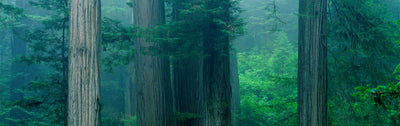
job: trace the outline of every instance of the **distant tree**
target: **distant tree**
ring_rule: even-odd
[[[26,122],[32,125],[43,124],[51,124],[66,125],[67,117],[67,105],[68,71],[68,42],[69,4],[67,0],[34,0],[29,3],[34,7],[46,10],[50,15],[37,14],[38,12],[29,12],[29,18],[31,25],[36,25],[31,29],[27,30],[22,38],[26,41],[29,48],[29,52],[28,54],[17,59],[19,62],[23,62],[29,65],[44,65],[35,72],[37,76],[32,77],[24,93],[30,95],[17,103],[18,105],[25,109],[30,111],[32,115],[31,120],[27,120]],[[42,71],[51,70],[48,74],[42,74]],[[49,18],[37,18],[34,17],[44,17],[49,15]]]
[[[13,61],[11,65],[11,73],[13,77],[10,83],[10,90],[11,88],[10,95],[10,100],[11,102],[15,102],[24,98],[24,94],[25,93],[21,92],[22,87],[26,84],[25,73],[27,72],[28,66],[24,63]],[[27,49],[26,43],[25,41],[21,39],[23,35],[23,29],[24,28],[21,27],[17,28],[13,28],[13,32],[11,45],[12,57],[15,58],[26,55]],[[17,122],[26,117],[27,114],[23,112],[23,110],[16,108],[15,108],[10,111],[10,118],[18,121],[10,121],[9,125],[17,125]],[[18,7],[22,7],[20,8],[27,7],[23,5],[28,3],[22,0],[16,0],[15,2],[15,6]],[[19,20],[23,20],[25,19],[21,19]]]
[[[101,8],[100,0],[70,0],[70,27],[69,62],[68,96],[68,125],[78,125],[99,126],[101,122],[100,113],[101,108],[100,93],[100,58],[101,47],[100,49],[101,41]]]
[[[327,0],[300,0],[299,7],[299,11],[300,15],[299,20],[299,30],[298,75],[298,126],[308,126],[312,125],[325,126],[328,124],[327,116]]]
[[[5,107],[3,104],[12,101],[20,100],[21,96],[22,96],[20,90],[16,89],[10,89],[11,86],[17,87],[22,87],[23,84],[13,85],[11,81],[16,82],[16,75],[22,75],[15,72],[22,69],[15,69],[17,64],[23,65],[25,64],[13,62],[13,56],[19,55],[18,53],[24,52],[20,48],[19,50],[15,48],[19,45],[13,40],[14,36],[19,38],[19,35],[13,34],[12,30],[16,25],[19,18],[24,16],[23,10],[18,7],[18,6],[5,3],[2,1],[0,1],[0,28],[1,29],[0,38],[0,85],[2,88],[0,92],[1,97],[0,108],[0,125],[4,125],[17,124],[20,119],[24,119],[26,117],[26,113],[22,112],[20,108],[12,106],[13,107]],[[16,115],[21,115],[19,117]]]

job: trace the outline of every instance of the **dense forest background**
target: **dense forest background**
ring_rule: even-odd
[[[177,125],[201,124],[203,110],[192,114],[185,111],[191,107],[201,108],[210,104],[218,106],[213,102],[203,106],[195,102],[204,97],[228,101],[232,120],[232,125],[243,126],[257,126],[296,125],[298,116],[298,95],[297,84],[298,66],[299,4],[298,0],[248,0],[217,2],[210,4],[201,0],[167,0],[161,4],[165,15],[161,17],[157,27],[146,28],[135,22],[141,6],[130,0],[101,0],[101,70],[100,74],[101,110],[101,125],[135,125],[139,120],[142,125],[146,116],[138,117],[135,113],[147,112],[136,108],[147,107],[137,103],[135,91],[142,87],[133,86],[146,79],[133,78],[143,68],[132,64],[147,64],[141,60],[134,61],[147,56],[162,57],[154,60],[171,61],[166,67],[162,66],[153,71],[170,70],[165,81],[171,85],[162,89],[171,89],[170,96],[174,101],[166,112],[173,112],[170,116],[177,120]],[[400,0],[327,0],[327,54],[328,76],[327,101],[328,125],[400,125],[400,85],[399,81],[400,64]],[[0,0],[0,125],[67,125],[68,74],[69,54],[70,4],[68,0]],[[208,92],[224,94],[224,87],[200,87],[200,82],[181,78],[195,78],[199,76],[210,79],[222,73],[219,77],[229,76],[231,86],[227,92],[232,99],[221,99],[215,96],[199,96],[191,92],[200,93],[195,89],[208,88],[217,89]],[[165,48],[153,48],[151,52],[135,53],[143,38]],[[217,40],[223,42],[212,45],[218,48],[199,45],[200,41],[212,42]],[[219,62],[228,62],[230,69],[206,69],[225,65]],[[204,71],[218,74],[214,76],[199,73]],[[217,30],[207,27],[209,24],[213,25]],[[203,70],[194,69],[201,65]],[[237,80],[239,86],[233,86]],[[147,97],[143,96],[141,100],[145,101]],[[179,100],[188,102],[183,104]]]

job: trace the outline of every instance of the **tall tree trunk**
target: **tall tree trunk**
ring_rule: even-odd
[[[175,125],[175,121],[173,117],[173,104],[171,84],[169,58],[166,56],[155,56],[143,54],[143,52],[153,52],[152,48],[159,48],[163,46],[157,42],[150,42],[144,38],[138,38],[135,42],[134,83],[136,86],[137,92],[137,122],[139,126],[171,126]],[[134,12],[134,24],[141,27],[147,27],[154,26],[157,24],[161,24],[165,22],[164,0],[134,0],[133,4]]]
[[[238,67],[237,58],[237,54],[235,50],[231,50],[230,59],[230,72],[231,76],[230,81],[232,88],[231,106],[232,118],[232,126],[240,126],[239,118],[240,110],[240,89],[239,84]]]
[[[15,62],[13,61],[11,65],[11,71],[12,79],[10,85],[11,92],[10,93],[10,100],[11,102],[15,102],[24,98],[24,93],[20,91],[26,82],[24,81],[26,80],[25,75],[27,71],[27,67],[28,66],[23,63]],[[14,28],[12,36],[11,49],[12,57],[13,59],[26,54],[27,50],[26,45],[26,43],[20,38],[23,37],[22,27],[17,27],[19,28]],[[27,116],[26,115],[23,111],[17,108],[15,108],[10,111],[10,117],[13,119],[22,119]],[[22,0],[16,0],[15,2],[15,6],[18,7],[25,7],[25,2]],[[13,121],[10,121],[9,125],[17,125],[17,123]]]
[[[101,124],[100,112],[101,108],[100,95],[100,68],[99,70],[100,61],[101,27],[101,0],[71,0],[70,5],[70,34],[69,57],[69,69],[68,92],[68,125],[73,126],[97,126]]]
[[[62,102],[63,106],[61,111],[64,118],[63,117],[63,122],[64,126],[67,126],[68,124],[68,101],[68,63],[69,65],[67,53],[68,53],[68,44],[67,46],[68,40],[68,32],[67,34],[69,20],[68,19],[69,14],[68,13],[68,7],[69,5],[68,0],[64,0],[64,10],[63,10],[65,14],[63,18],[62,36],[61,58],[62,60],[62,79],[61,86],[63,91],[62,95]]]
[[[174,81],[175,101],[176,111],[182,113],[188,113],[195,114],[199,116],[203,116],[206,115],[206,100],[204,92],[205,88],[203,84],[203,61],[198,58],[196,59],[188,58],[190,59],[177,59],[174,63],[174,69],[173,73]],[[205,126],[205,118],[201,117],[196,117],[190,119],[182,120],[178,120],[178,126]]]
[[[225,46],[215,48],[215,46],[209,46],[205,49],[209,56],[206,57],[204,61],[203,76],[204,80],[203,81],[205,88],[206,92],[207,106],[208,115],[206,115],[207,124],[205,125],[212,126],[231,126],[231,87],[230,78],[229,55],[229,45],[225,43],[218,43]],[[214,41],[207,41],[205,45],[215,45]],[[211,31],[208,33],[216,33]],[[213,36],[212,34],[208,36]]]
[[[179,126],[204,126],[206,119],[203,117],[207,114],[206,105],[205,89],[203,81],[203,58],[199,55],[202,53],[201,49],[197,49],[195,53],[196,55],[187,51],[194,51],[192,50],[187,50],[188,48],[201,48],[202,42],[196,42],[196,38],[184,38],[189,36],[185,34],[198,34],[201,30],[198,28],[185,28],[183,29],[178,29],[180,35],[185,39],[179,40],[178,45],[187,45],[182,47],[184,51],[181,55],[185,56],[175,56],[173,60],[173,75],[175,110],[183,115],[179,116],[184,116],[188,114],[188,113],[197,115],[192,118],[185,118],[179,117],[177,124]],[[198,14],[183,15],[179,13],[182,10],[186,10],[185,4],[190,3],[198,4],[196,3],[200,0],[175,0],[173,4],[173,9],[174,21],[179,22],[184,22],[179,27],[193,27],[192,22],[196,21],[199,16]]]
[[[136,106],[136,101],[135,97],[136,93],[135,85],[133,83],[134,79],[133,74],[134,69],[133,68],[133,63],[129,63],[129,64],[124,66],[124,68],[128,68],[126,70],[122,70],[125,72],[120,76],[123,76],[123,80],[125,85],[125,106],[125,118],[130,119],[134,116],[135,116]],[[125,123],[126,126],[130,126],[135,125],[130,122]]]
[[[206,124],[208,126],[231,126],[231,98],[232,92],[230,80],[230,47],[229,36],[222,32],[223,27],[213,20],[216,19],[220,19],[224,21],[229,21],[229,9],[231,8],[224,4],[231,2],[228,0],[212,0],[206,2],[206,9],[214,9],[222,7],[225,13],[223,17],[216,17],[216,15],[212,15],[208,17],[207,22],[207,26],[204,31],[205,38],[204,39],[204,52],[206,56],[204,60],[203,77],[204,78],[203,83],[204,83],[207,101],[207,111],[209,112],[205,117],[207,121]]]
[[[300,14],[299,23],[299,29],[298,72],[298,126],[327,126],[327,34],[326,30],[327,22],[327,0],[300,0],[299,9]]]
[[[124,67],[128,68],[125,70],[127,76],[125,76],[125,99],[125,118],[131,119],[132,117],[136,115],[136,92],[135,94],[136,90],[134,83],[134,66],[133,62],[127,63],[129,64]],[[133,10],[131,7],[127,6],[126,9],[130,11],[127,12],[126,20],[130,21],[129,22],[129,24],[134,24],[133,20],[134,13],[133,15]],[[133,126],[134,124],[130,123],[132,122],[128,122],[124,124],[127,126]],[[134,0],[127,0],[127,2],[131,2]]]
[[[12,79],[10,85],[11,92],[10,93],[10,100],[11,102],[15,102],[24,98],[24,93],[19,90],[24,86],[25,82],[25,74],[27,70],[27,66],[23,63],[19,63],[13,61],[11,65],[11,71]],[[19,33],[22,33],[19,30],[15,31],[17,34],[12,34],[13,40],[11,43],[12,57],[15,58],[26,54],[26,43],[22,40],[18,37],[20,37]],[[10,117],[13,119],[22,119],[25,115],[23,111],[17,108],[10,110]],[[16,123],[14,122],[10,122],[10,125],[16,125]]]

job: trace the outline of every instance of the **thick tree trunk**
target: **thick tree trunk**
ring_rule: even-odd
[[[230,59],[230,71],[231,75],[230,81],[232,88],[231,109],[232,115],[232,126],[240,126],[239,118],[240,114],[240,91],[239,84],[238,67],[237,58],[237,54],[235,50],[231,50]]]
[[[174,71],[173,71],[175,94],[175,101],[176,111],[182,113],[188,113],[195,114],[199,116],[203,116],[206,115],[206,107],[205,88],[203,84],[203,62],[200,58],[194,59],[191,58],[187,59],[177,59],[174,63]],[[178,120],[178,126],[205,126],[205,118],[201,117],[197,117],[185,120]]]
[[[68,126],[97,126],[101,124],[100,112],[101,108],[100,95],[100,68],[99,70],[100,61],[101,27],[101,11],[100,0],[71,0],[70,19],[70,34],[69,57],[69,69],[68,92]]]
[[[327,0],[300,0],[300,7],[299,29],[298,72],[298,126],[327,126],[327,34],[326,30],[327,20]]]
[[[213,21],[216,17],[227,22],[229,17],[229,7],[223,5],[231,0],[212,1],[214,0],[206,2],[206,9],[213,9],[221,7],[225,10],[225,17],[218,17],[210,16],[207,23],[207,27],[204,31],[205,38],[204,39],[204,52],[206,56],[204,60],[203,77],[204,78],[203,83],[204,83],[207,101],[207,111],[209,112],[206,116],[206,126],[231,126],[231,98],[232,92],[230,80],[230,47],[229,36],[221,31],[223,28],[215,22]]]
[[[171,126],[175,125],[175,121],[173,117],[173,99],[171,86],[170,69],[169,58],[165,56],[155,56],[143,54],[145,52],[153,52],[152,48],[158,48],[162,47],[160,43],[156,42],[150,42],[144,38],[140,38],[135,41],[135,47],[134,84],[136,85],[137,95],[137,109],[136,113],[137,117],[137,122],[139,126]],[[134,0],[133,4],[134,12],[134,24],[141,27],[155,26],[157,24],[161,24],[165,22],[164,1],[162,0]]]
[[[182,114],[182,116],[188,113],[197,115],[196,117],[187,119],[178,118],[177,126],[204,126],[206,119],[203,117],[207,114],[206,105],[205,89],[203,81],[203,57],[199,55],[203,52],[195,52],[195,54],[188,52],[184,52],[179,55],[186,55],[184,56],[176,56],[173,61],[173,75],[175,109],[178,112]],[[198,14],[182,15],[181,16],[180,11],[184,10],[189,7],[183,6],[187,3],[193,3],[197,4],[198,0],[177,0],[174,2],[173,9],[174,21],[179,22],[185,22],[180,27],[193,27],[192,21],[193,23],[199,16]],[[183,50],[186,51],[194,51],[192,50],[187,50],[185,47],[188,46],[188,48],[201,48],[202,42],[195,42],[194,38],[184,38],[177,43],[180,45],[185,45]],[[184,29],[179,29],[180,34],[184,34],[183,37],[189,37],[185,34],[197,34],[202,30],[197,28],[188,28]]]
[[[206,47],[206,52],[210,55],[205,58],[203,71],[204,71],[203,75],[204,79],[203,81],[205,88],[206,92],[207,106],[207,110],[208,112],[205,118],[208,126],[231,126],[231,87],[230,78],[229,55],[229,44],[218,43],[226,46],[214,48],[213,46]],[[211,45],[217,44],[211,42],[213,41],[209,41],[205,43]]]

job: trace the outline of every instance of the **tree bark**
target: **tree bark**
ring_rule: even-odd
[[[138,38],[135,42],[134,83],[136,85],[137,101],[137,109],[136,113],[137,117],[137,124],[140,126],[171,126],[175,125],[175,121],[173,117],[173,99],[171,85],[170,69],[169,58],[166,56],[156,56],[143,54],[143,52],[148,52],[152,53],[154,50],[148,48],[162,48],[162,45],[158,42],[151,42],[147,39],[143,38]],[[134,24],[143,28],[154,26],[157,24],[163,24],[165,20],[164,0],[133,0],[134,18]]]
[[[201,48],[202,42],[196,42],[196,38],[189,38],[190,35],[186,34],[196,34],[200,33],[201,29],[194,27],[192,23],[197,20],[198,20],[199,14],[182,15],[179,11],[186,10],[185,4],[192,3],[197,4],[199,0],[175,0],[173,4],[173,9],[174,21],[183,23],[179,26],[186,29],[180,29],[177,31],[181,33],[174,33],[181,35],[177,38],[183,38],[180,40],[178,40],[178,45],[187,45],[179,48],[185,48],[180,55],[174,57],[173,61],[173,75],[175,110],[181,114],[186,113],[195,114],[197,117],[186,119],[177,119],[177,126],[204,126],[206,121],[204,117],[207,114],[206,105],[205,89],[203,81],[203,58],[201,55],[201,49],[199,49],[194,54],[187,51],[194,51],[187,48]],[[184,27],[192,27],[190,28],[186,28]]]
[[[128,63],[130,64],[123,66],[128,69],[124,70],[124,75],[120,75],[123,76],[125,87],[125,118],[130,119],[134,116],[135,116],[136,106],[136,93],[135,93],[136,91],[134,83],[134,75],[133,63]],[[132,122],[128,122],[124,124],[127,126],[133,126],[134,124],[130,123]]]
[[[218,43],[225,45],[224,48],[216,48],[212,46],[206,47],[206,51],[210,55],[206,57],[204,61],[203,75],[204,79],[203,81],[205,88],[206,92],[207,106],[207,111],[210,113],[207,113],[206,118],[207,124],[205,125],[212,126],[231,126],[231,89],[230,76],[229,57],[229,53],[225,52],[228,50],[229,46],[222,43]],[[211,41],[208,41],[207,44],[212,45]],[[209,32],[212,33],[214,32]]]
[[[101,24],[101,0],[71,0],[70,5],[70,33],[69,56],[68,104],[68,126],[99,126],[101,122],[100,113],[101,109],[100,94],[100,60],[101,30],[100,32]]]
[[[213,20],[218,19],[225,21],[229,21],[230,9],[226,4],[230,2],[230,0],[224,0],[216,1],[212,0],[206,2],[206,9],[214,9],[222,7],[224,14],[218,15],[210,15],[207,20],[207,25],[204,31],[204,52],[206,56],[204,60],[203,74],[205,90],[207,102],[207,109],[208,113],[205,117],[207,122],[206,123],[207,126],[231,126],[231,100],[232,92],[230,80],[230,43],[229,36],[225,33],[222,32],[223,27]]]
[[[128,69],[125,71],[127,75],[125,78],[125,118],[127,118],[129,119],[136,115],[136,104],[137,106],[136,99],[136,90],[134,82],[134,64],[135,63],[131,62],[124,66]],[[134,18],[133,20],[134,15],[132,7],[127,6],[126,8],[128,11],[126,18],[128,21],[129,19],[129,24],[134,24]],[[133,126],[134,124],[130,123],[132,122],[128,122],[124,124],[127,126]],[[131,2],[134,0],[127,0],[127,2]]]
[[[327,15],[327,0],[300,0],[299,9],[300,14],[299,23],[299,28],[298,71],[298,126],[327,126]]]
[[[182,113],[188,113],[195,114],[199,116],[203,116],[206,115],[206,101],[204,92],[205,88],[203,84],[203,62],[201,58],[193,59],[179,59],[174,62],[174,81],[175,101],[176,111]],[[205,126],[205,118],[201,117],[197,117],[185,120],[178,120],[178,126]]]
[[[230,81],[232,89],[231,105],[232,119],[232,126],[240,126],[239,118],[240,114],[240,90],[238,70],[237,55],[236,51],[235,50],[231,50],[230,59],[230,71],[231,75]]]

